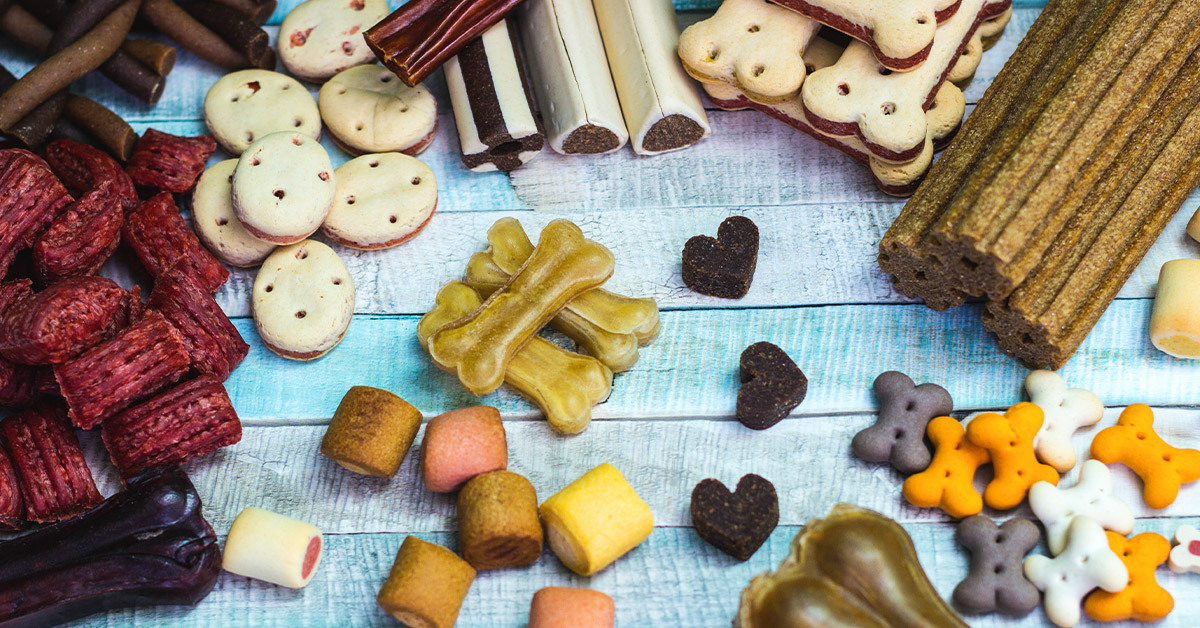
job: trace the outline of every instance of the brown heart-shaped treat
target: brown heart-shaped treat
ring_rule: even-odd
[[[745,296],[750,287],[756,267],[759,244],[758,228],[752,220],[743,216],[733,216],[723,221],[719,228],[717,238],[701,235],[690,238],[685,245],[682,256],[682,277],[685,284],[693,291],[710,296],[735,299]]]
[[[731,493],[723,483],[715,479],[704,479],[693,489],[690,509],[693,525],[701,538],[718,549],[742,561],[748,560],[767,539],[779,522],[779,509],[777,493],[771,482],[755,474],[747,474],[741,478],[735,491]]]
[[[737,396],[736,417],[746,427],[757,430],[767,429],[780,421],[805,399],[808,381],[801,370],[781,348],[769,342],[757,342],[744,349],[740,359],[740,377],[742,383]]]

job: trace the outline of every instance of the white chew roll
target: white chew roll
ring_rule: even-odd
[[[1165,263],[1161,269],[1150,324],[1151,341],[1158,349],[1175,357],[1186,359],[1200,359],[1200,259],[1180,259]]]
[[[615,152],[629,140],[591,0],[528,0],[522,4],[518,22],[527,56],[531,81],[551,147],[562,154]]]
[[[302,588],[310,582],[320,561],[323,543],[320,530],[311,524],[269,511],[252,507],[242,511],[235,520],[229,532],[223,554],[223,568],[232,573],[291,588]]]
[[[677,54],[677,44],[680,33],[672,0],[593,0],[596,15],[625,120],[635,152],[648,155],[684,148],[712,134],[696,85],[683,68]]]

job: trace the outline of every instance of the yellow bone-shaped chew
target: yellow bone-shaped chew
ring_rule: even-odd
[[[1127,466],[1144,481],[1143,493],[1146,504],[1152,508],[1159,509],[1165,508],[1174,502],[1182,484],[1200,480],[1200,451],[1192,449],[1179,449],[1168,444],[1153,430],[1153,409],[1143,404],[1133,404],[1124,410],[1120,416],[1117,425],[1104,429],[1096,435],[1091,446],[1092,457],[1106,464],[1121,463]]]
[[[1044,421],[1044,414],[1038,405],[1025,402],[1011,407],[1004,415],[988,412],[975,417],[966,428],[966,434],[971,443],[989,452],[994,471],[994,478],[986,487],[983,497],[988,506],[998,510],[1005,510],[1014,508],[1024,501],[1031,486],[1041,480],[1056,486],[1059,479],[1058,473],[1053,467],[1039,462],[1036,457],[1033,442]]]
[[[472,314],[439,330],[430,337],[428,351],[437,365],[457,374],[461,384],[474,394],[485,394],[496,390],[503,382],[505,370],[513,355],[526,343],[574,297],[601,284],[611,276],[616,263],[610,251],[598,243],[585,239],[580,228],[568,220],[554,220],[543,230],[538,246],[505,286],[496,291]]]
[[[594,358],[567,351],[540,337],[534,337],[512,357],[505,374],[505,382],[532,401],[542,410],[551,426],[558,432],[571,434],[581,432],[590,423],[592,407],[607,398],[611,390],[612,372]],[[423,316],[418,326],[417,334],[422,346],[427,346],[429,337],[440,328],[473,312],[483,303],[481,297],[467,284],[455,281],[444,286],[437,295],[435,308]]]
[[[983,500],[972,484],[977,469],[991,460],[988,451],[971,443],[966,436],[966,430],[958,420],[948,416],[941,416],[932,420],[927,427],[927,433],[936,449],[931,463],[927,469],[906,479],[903,485],[903,495],[913,505],[924,508],[939,507],[952,517],[961,518],[977,514],[982,510]]]

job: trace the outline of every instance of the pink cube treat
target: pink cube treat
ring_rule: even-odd
[[[475,476],[486,472],[507,469],[507,447],[505,433],[499,412],[496,408],[488,406],[477,406],[447,412],[430,420],[426,427],[422,447],[421,468],[426,488],[434,492],[450,492],[458,489]]]
[[[613,628],[615,621],[615,608],[613,600],[608,594],[589,589],[560,587],[546,587],[536,592],[532,598],[528,628]]]

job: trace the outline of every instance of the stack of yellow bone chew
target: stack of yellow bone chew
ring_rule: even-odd
[[[575,434],[587,427],[593,406],[608,398],[614,373],[631,368],[638,358],[638,348],[656,337],[659,323],[658,308],[653,300],[629,298],[599,288],[612,274],[616,262],[606,247],[585,238],[579,227],[566,220],[554,220],[545,227],[535,248],[516,219],[507,218],[497,221],[488,232],[488,249],[471,257],[465,282],[450,282],[438,293],[435,308],[423,317],[418,327],[418,338],[438,366],[457,375],[462,385],[474,394],[487,394],[505,382],[538,405],[556,431]],[[568,351],[537,335],[548,324],[574,340],[588,355]]]

